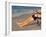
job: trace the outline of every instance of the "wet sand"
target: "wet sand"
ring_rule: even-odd
[[[16,19],[25,19],[26,16],[28,16],[28,15],[24,16],[26,15],[23,16],[19,16],[18,18],[14,17],[12,17],[12,31],[18,31],[22,30],[20,31],[27,30],[41,30],[41,26],[40,26],[36,23],[28,26],[24,28],[20,28],[16,23]],[[29,16],[30,16],[31,15],[29,15]]]

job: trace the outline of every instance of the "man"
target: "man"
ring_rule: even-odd
[[[34,21],[37,21],[37,25],[39,21],[39,18],[41,23],[41,12],[37,12],[33,14],[32,15],[27,17],[24,21],[18,22],[16,22],[18,26],[23,27],[24,27],[30,24],[35,23]]]

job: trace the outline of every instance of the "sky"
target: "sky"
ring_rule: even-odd
[[[12,15],[15,16],[20,16],[24,14],[30,14],[34,11],[32,10],[41,9],[41,7],[34,7],[22,6],[12,6]]]

